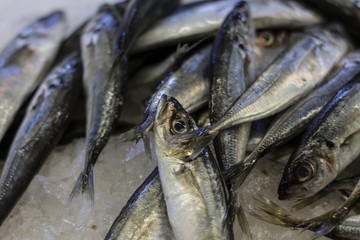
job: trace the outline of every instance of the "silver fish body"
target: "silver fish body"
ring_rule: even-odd
[[[122,60],[112,74],[109,73],[113,64],[113,57],[115,53],[114,44],[119,26],[120,17],[114,9],[104,7],[92,18],[85,28],[81,37],[81,55],[84,66],[84,75],[83,80],[85,88],[86,102],[86,148],[84,170],[80,175],[70,196],[68,204],[79,192],[89,194],[92,201],[94,197],[93,180],[93,168],[97,160],[99,155],[106,144],[118,117],[123,103],[123,92],[122,88],[127,76],[126,69],[127,63]]]
[[[66,29],[65,18],[64,13],[58,11],[50,14],[34,22],[24,29],[3,51],[0,55],[0,141],[10,125],[21,105],[32,92],[39,84],[51,66],[61,42],[65,35]]]
[[[161,185],[159,174],[157,168],[156,168],[130,198],[128,202],[123,208],[111,227],[104,240],[136,239],[139,240],[141,239],[146,240],[165,240],[174,239],[173,233],[168,219],[165,202]]]
[[[187,111],[191,113],[205,105],[207,102],[210,89],[210,84],[208,71],[209,67],[210,59],[211,46],[205,46],[186,60],[184,62],[178,70],[161,82],[152,96],[145,111],[144,120],[142,124],[137,129],[137,137],[139,138],[146,135],[153,125],[154,119],[158,105],[163,94],[177,99],[184,108]]]
[[[192,40],[201,38],[218,31],[226,17],[232,9],[237,1],[231,0],[225,0],[223,1],[216,1],[200,3],[181,7],[173,14],[158,21],[150,28],[140,35],[132,50],[137,52],[143,50],[165,45],[176,44],[180,41]],[[300,4],[294,1],[268,1],[260,0],[258,1],[249,1],[251,13],[254,23],[255,29],[274,28],[298,28],[322,23],[325,19],[315,12],[305,8]]]
[[[26,189],[48,155],[55,146],[62,135],[68,122],[70,113],[74,107],[74,103],[77,99],[81,90],[81,74],[80,70],[81,64],[77,57],[72,56],[66,59],[53,70],[39,87],[27,109],[26,115],[21,125],[11,146],[0,180],[0,222],[1,224]]]
[[[183,142],[183,147],[178,151],[187,152],[188,157],[193,158],[217,135],[219,131],[244,123],[268,117],[281,111],[293,104],[311,91],[320,84],[332,67],[338,62],[348,49],[349,45],[345,37],[337,31],[323,29],[310,32],[297,40],[279,56],[275,60],[239,98],[219,121],[209,127],[188,133],[174,136],[172,142]]]
[[[292,154],[285,168],[278,192],[280,199],[301,198],[312,196],[318,192],[331,182],[347,166],[359,155],[360,150],[357,146],[360,136],[359,132],[360,128],[360,89],[359,76],[357,78],[342,88],[332,100],[324,107],[308,129],[305,134],[296,150]]]
[[[170,154],[177,145],[170,147],[166,144],[164,144],[171,135],[179,131],[188,131],[196,128],[195,123],[180,105],[177,101],[172,98],[168,100],[164,95],[159,105],[154,125],[155,141],[155,149],[158,160],[159,173],[166,203],[169,220],[173,230],[176,239],[230,239],[230,231],[225,221],[226,209],[225,189],[215,162],[208,149],[203,152],[198,158],[193,161],[187,162],[182,161],[180,156],[173,157]]]
[[[273,148],[280,145],[302,132],[311,122],[321,110],[342,87],[355,77],[354,76],[360,72],[360,51],[356,51],[350,53],[340,61],[325,79],[325,84],[310,94],[305,98],[276,117],[269,128],[266,134],[254,151],[247,157],[241,166],[234,166],[231,174],[234,178],[234,172],[237,172],[241,174],[241,178],[244,179],[246,174],[242,171],[250,171],[258,160]]]
[[[226,18],[216,38],[212,52],[212,59],[211,64],[212,74],[212,81],[210,97],[210,120],[212,124],[216,123],[226,112],[237,99],[255,79],[255,56],[254,51],[255,39],[255,35],[249,8],[247,3],[240,0]],[[237,163],[241,162],[245,157],[247,141],[249,136],[251,124],[250,122],[221,131],[213,141],[217,158],[221,171],[230,167]],[[231,191],[230,198],[233,203],[234,208],[229,208],[228,217],[232,223],[236,212],[242,211],[236,203],[236,193]],[[237,218],[242,226],[246,226],[246,219]],[[231,188],[230,181],[226,185]],[[246,233],[248,229],[243,229]]]

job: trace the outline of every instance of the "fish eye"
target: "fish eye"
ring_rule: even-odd
[[[187,131],[188,129],[188,125],[184,119],[176,119],[173,121],[172,128],[175,133],[183,133]]]
[[[326,140],[325,139],[326,146],[329,148],[333,148],[334,147],[334,143],[332,141]]]
[[[257,39],[258,44],[264,47],[268,47],[272,45],[274,43],[275,39],[274,34],[272,32],[268,31],[264,31],[260,33]]]
[[[302,163],[301,163],[297,166],[296,167],[294,171],[295,177],[301,182],[307,181],[308,180],[312,178],[314,173],[314,169],[312,165],[310,163],[304,162]]]

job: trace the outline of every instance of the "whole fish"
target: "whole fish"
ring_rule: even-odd
[[[158,21],[142,34],[139,37],[134,45],[132,50],[136,52],[161,46],[176,44],[190,40],[196,40],[215,33],[219,30],[224,20],[231,10],[237,1],[231,0],[225,0],[221,1],[206,1],[181,7],[173,14]],[[284,28],[299,28],[323,23],[325,19],[315,12],[304,7],[295,1],[283,1],[275,0],[269,1],[263,0],[249,1],[250,10],[254,23],[255,29]]]
[[[288,107],[313,90],[316,86],[320,84],[330,70],[341,58],[345,54],[349,47],[348,43],[341,33],[336,30],[324,29],[313,30],[300,38],[290,46],[279,56],[274,61],[257,79],[232,106],[218,122],[208,127],[199,129],[188,133],[175,135],[170,141],[181,143],[182,147],[178,151],[186,154],[188,158],[194,158],[220,131],[243,123],[265,118],[281,111]]]
[[[28,26],[13,40],[9,44],[0,55],[0,140],[2,139],[7,129],[8,129],[21,105],[35,89],[41,81],[51,66],[61,42],[66,33],[65,18],[64,13],[59,10],[37,20]]]
[[[114,44],[119,26],[121,16],[114,9],[104,6],[99,11],[90,21],[85,28],[81,37],[81,49],[82,59],[84,66],[84,76],[83,80],[86,92],[87,123],[86,138],[85,164],[82,172],[78,178],[67,204],[67,206],[78,193],[86,193],[92,202],[94,198],[93,173],[93,168],[102,150],[105,146],[107,142],[118,117],[123,103],[123,84],[126,79],[126,62],[119,62],[119,64],[112,74],[109,73],[113,63],[113,58],[115,51]]]
[[[175,99],[166,97],[164,94],[159,104],[154,124],[155,142],[155,150],[158,160],[158,167],[169,219],[172,228],[176,239],[229,239],[231,236],[231,231],[226,221],[226,205],[225,190],[222,179],[219,175],[219,171],[209,149],[206,149],[199,157],[192,161],[188,162],[183,161],[181,156],[171,156],[171,152],[178,146],[165,144],[170,136],[176,133],[190,131],[197,127],[192,119]]]
[[[360,78],[358,75],[354,80],[341,89],[337,94],[321,111],[307,130],[298,146],[291,156],[285,168],[278,190],[279,199],[305,198],[314,195],[334,180],[339,173],[355,159],[360,152],[360,148],[357,147],[360,136],[360,98]]]
[[[249,8],[247,3],[240,0],[226,18],[216,38],[212,52],[212,59],[211,63],[212,75],[212,81],[210,97],[210,121],[213,125],[223,116],[232,104],[242,94],[255,78],[255,57],[254,55],[255,35]],[[221,171],[226,169],[243,160],[245,156],[247,142],[249,135],[251,122],[230,128],[220,132],[214,140],[214,146],[217,158]],[[228,216],[232,224],[234,218],[234,214],[241,211],[240,206],[236,206],[236,193],[231,191],[230,193],[234,208],[230,208]],[[238,221],[244,226],[246,226],[246,219],[241,219],[238,216]],[[230,182],[227,182],[228,188],[232,188]],[[247,233],[248,229],[242,229]]]
[[[211,46],[208,45],[202,48],[184,61],[180,68],[166,78],[158,85],[157,89],[153,94],[146,108],[143,122],[128,132],[122,135],[122,138],[129,140],[139,139],[147,135],[152,128],[158,105],[163,94],[179,99],[179,101],[186,110],[191,113],[205,105],[207,103],[208,99],[210,85],[208,72],[209,70],[210,56]]]
[[[259,205],[258,209],[255,209],[254,215],[264,221],[274,224],[286,227],[290,227],[293,229],[299,228],[303,228],[314,231],[314,232],[318,231],[319,225],[308,225],[309,221],[292,215],[291,213],[279,206],[275,203],[265,197],[261,196],[256,199]],[[360,215],[355,215],[346,218],[337,226],[330,232],[325,236],[338,240],[360,240]]]
[[[76,101],[81,89],[81,65],[78,57],[72,56],[67,58],[50,73],[39,87],[29,105],[24,119],[18,131],[9,151],[0,181],[0,224],[2,223],[28,186],[42,165],[44,161],[60,139],[68,122],[70,113],[74,107],[74,102]]]
[[[356,74],[360,73],[360,51],[356,51],[350,53],[341,60],[325,79],[325,84],[310,94],[305,98],[279,115],[272,123],[263,139],[252,153],[245,159],[243,163],[233,166],[231,170],[228,170],[227,178],[236,178],[237,184],[241,184],[259,159],[271,150],[280,145],[286,142],[300,133],[306,128],[321,110],[341,88],[351,80],[353,79]]]
[[[153,240],[164,239],[162,240],[174,239],[173,233],[168,219],[165,202],[160,180],[158,169],[156,168],[135,192],[123,208],[111,227],[104,240],[136,239]]]

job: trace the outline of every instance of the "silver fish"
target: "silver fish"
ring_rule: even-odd
[[[353,79],[356,74],[360,73],[360,51],[356,51],[350,53],[341,60],[325,79],[325,84],[310,94],[305,98],[279,115],[272,123],[263,139],[252,153],[242,163],[232,167],[232,170],[228,171],[228,178],[238,178],[242,180],[236,184],[241,184],[258,160],[271,150],[302,132],[311,122],[321,110],[341,88],[351,80]]]
[[[360,91],[359,76],[356,79],[341,89],[337,94],[321,111],[307,130],[299,145],[291,156],[285,168],[278,192],[280,199],[302,198],[311,196],[317,193],[335,179],[337,175],[351,163],[360,152],[360,150],[357,146],[360,135],[358,132],[360,129]]]
[[[199,3],[181,7],[173,14],[158,21],[150,28],[140,35],[133,47],[132,51],[138,52],[147,49],[154,48],[160,46],[175,44],[189,40],[198,39],[216,33],[220,28],[225,18],[229,13],[237,1],[231,0],[225,0],[223,1],[216,1]],[[300,4],[295,1],[284,1],[274,0],[272,1],[260,0],[249,1],[251,13],[254,23],[255,29],[282,28],[296,28],[310,26],[324,22],[324,18],[315,12],[305,8]]]
[[[347,40],[338,31],[325,29],[314,30],[301,37],[282,53],[257,79],[254,83],[232,106],[218,122],[206,128],[202,128],[192,132],[183,134],[178,134],[171,139],[172,142],[182,142],[183,147],[177,151],[185,153],[188,157],[193,158],[217,135],[219,131],[244,123],[268,117],[277,113],[288,107],[313,90],[316,86],[320,84],[330,70],[341,58],[345,54],[349,47]]]
[[[216,38],[212,52],[212,59],[211,63],[212,75],[212,81],[210,97],[210,120],[212,124],[216,123],[226,112],[236,99],[242,94],[255,78],[255,59],[254,55],[255,35],[248,5],[245,1],[239,1],[226,18]],[[244,124],[230,128],[220,132],[214,140],[214,146],[219,166],[222,171],[245,159],[246,145],[250,130],[251,123],[244,123]],[[236,206],[236,196],[235,192],[231,192],[230,198],[233,203],[234,208],[230,207],[228,217],[232,223],[235,215],[234,214],[241,210],[240,206]],[[244,227],[243,231],[250,233],[246,226],[246,219],[240,219],[238,216],[238,220]],[[230,182],[227,182],[228,187],[231,188]]]
[[[104,240],[136,239],[139,240],[141,239],[146,240],[165,240],[174,239],[173,233],[168,219],[165,202],[160,180],[158,169],[156,168],[135,192],[123,208],[111,227]]]
[[[209,78],[208,69],[210,61],[210,56],[211,46],[208,45],[200,50],[184,61],[180,68],[171,75],[163,80],[158,86],[156,91],[153,94],[146,108],[143,122],[130,131],[122,135],[121,138],[128,140],[140,139],[147,135],[150,130],[151,130],[158,105],[163,94],[179,99],[179,101],[186,110],[191,113],[205,105],[207,103],[208,99],[210,85]]]
[[[63,12],[57,11],[39,19],[25,28],[3,51],[0,55],[0,133],[0,141],[13,120],[17,111],[26,99],[35,89],[41,81],[49,69],[55,57],[61,42],[65,35],[66,30],[65,17]]]
[[[169,146],[166,142],[170,136],[179,132],[189,131],[196,128],[195,123],[176,100],[172,98],[168,99],[164,94],[159,104],[154,124],[155,142],[155,150],[158,160],[158,168],[170,223],[174,232],[176,239],[230,239],[230,230],[225,218],[226,214],[226,206],[225,189],[217,167],[216,163],[208,149],[203,152],[198,158],[193,161],[187,162],[182,161],[182,156],[171,156],[171,152],[178,146],[175,145]]]
[[[82,59],[84,66],[84,77],[83,79],[86,92],[87,121],[86,140],[86,149],[84,169],[78,178],[73,190],[70,195],[67,205],[69,205],[72,199],[79,193],[86,193],[92,202],[94,198],[93,173],[93,168],[102,150],[105,146],[123,105],[123,95],[122,90],[124,81],[126,81],[126,62],[121,62],[111,75],[110,70],[113,64],[113,57],[115,52],[114,45],[121,18],[116,10],[105,6],[92,18],[85,28],[81,37],[81,47]]]
[[[38,89],[27,109],[26,115],[18,131],[10,149],[0,180],[0,225],[10,212],[42,165],[45,160],[62,135],[68,122],[70,113],[74,107],[74,103],[77,99],[81,90],[81,81],[80,62],[78,57],[71,56],[67,58],[52,71]]]

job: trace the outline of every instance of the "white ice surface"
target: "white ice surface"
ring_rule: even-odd
[[[8,218],[0,228],[0,239],[7,240],[45,239],[43,240],[103,239],[114,220],[130,196],[154,168],[156,161],[148,162],[145,157],[141,142],[135,146],[134,143],[124,143],[112,137],[107,146],[101,154],[94,171],[95,195],[95,205],[93,209],[83,198],[76,199],[68,210],[64,210],[64,206],[76,180],[83,167],[84,155],[84,139],[78,139],[65,146],[59,146],[52,153],[21,199]],[[24,27],[31,21],[56,9],[60,8],[65,10],[69,20],[69,33],[91,14],[95,12],[101,2],[96,0],[1,0],[0,5],[0,50]],[[245,209],[254,207],[253,198],[254,193],[259,192],[273,199],[276,198],[277,185],[280,179],[283,166],[277,162],[263,161],[250,176],[241,192],[245,201],[248,205]],[[264,223],[248,215],[253,235],[255,240],[272,240],[287,239],[298,240],[311,239],[312,233],[296,231]],[[304,210],[302,214],[307,217],[311,214],[318,214],[331,207],[328,202],[316,207]],[[335,206],[340,202],[336,197],[331,200],[331,205]],[[277,202],[284,206],[292,206],[283,202]],[[243,239],[238,233],[236,239]]]

